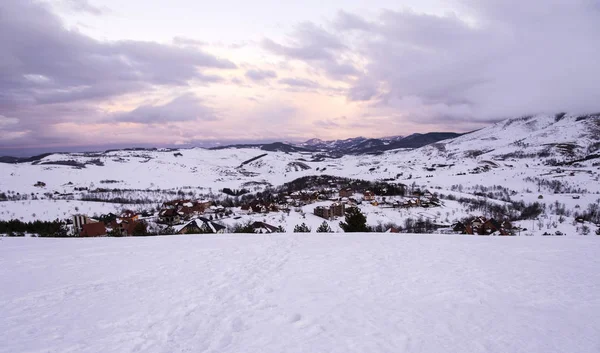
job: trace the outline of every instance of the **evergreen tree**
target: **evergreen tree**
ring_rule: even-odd
[[[245,225],[236,225],[233,230],[233,233],[253,233],[255,232],[254,229],[250,223],[246,223]]]
[[[345,222],[340,222],[340,227],[346,232],[369,232],[370,230],[366,223],[366,218],[358,208],[352,208],[348,210],[347,209],[345,217]]]
[[[142,222],[137,222],[132,232],[132,235],[135,236],[144,236],[148,235],[146,224],[145,224]]]
[[[329,225],[326,221],[322,221],[324,222],[317,228],[316,232],[319,233],[332,233],[332,231]]]
[[[296,225],[294,228],[294,233],[310,233],[311,231],[311,229],[304,223],[300,224],[302,225]]]

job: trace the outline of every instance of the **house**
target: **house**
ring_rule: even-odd
[[[499,232],[502,235],[508,235],[508,233],[504,230],[499,222],[492,218],[493,219],[487,219],[479,228],[478,234],[483,235],[489,235],[495,232]]]
[[[400,230],[398,228],[392,227],[388,229],[385,233],[400,233]]]
[[[87,223],[82,225],[82,228],[80,234],[81,237],[93,237],[104,236],[107,234],[105,225],[101,222],[95,222],[93,223]]]
[[[225,232],[226,227],[220,224],[214,222],[208,219],[203,217],[199,217],[188,222],[182,225],[175,227],[175,232],[178,234],[191,234],[206,233],[221,234]]]
[[[512,223],[507,220],[504,220],[501,225],[501,227],[509,232],[513,230],[513,227]]]
[[[339,191],[339,196],[340,198],[349,197],[353,196],[354,192],[353,192],[352,188],[348,187],[346,188],[344,188]]]
[[[159,221],[166,224],[172,225],[180,222],[180,216],[177,211],[177,210],[173,208],[168,208],[170,209],[165,209],[160,211],[159,214]]]
[[[473,235],[473,229],[471,225],[463,223],[459,221],[451,227],[454,232],[458,232],[462,234],[468,234]]]
[[[479,229],[482,227],[486,220],[484,218],[480,217],[477,218],[476,218],[471,222],[471,226],[473,230],[473,233],[479,233]]]
[[[373,192],[368,190],[363,193],[363,199],[366,201],[373,201],[375,200],[375,196]]]
[[[123,210],[122,214],[121,212],[121,217],[125,218],[134,219],[132,220],[137,220],[140,216],[131,210]]]
[[[258,221],[251,224],[252,228],[254,229],[255,233],[259,233],[266,234],[275,233],[279,231],[277,227],[270,225],[264,222],[260,222]]]

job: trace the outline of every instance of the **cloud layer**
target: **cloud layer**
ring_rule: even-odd
[[[461,1],[455,4],[460,14],[434,15],[404,11],[382,10],[377,18],[366,18],[356,14],[340,11],[328,30],[309,23],[302,24],[290,35],[289,43],[280,44],[267,40],[262,45],[272,53],[291,59],[302,61],[332,77],[345,81],[351,86],[346,95],[350,101],[367,102],[384,113],[419,121],[423,118],[440,121],[449,116],[475,120],[487,120],[540,112],[598,110],[600,66],[596,63],[600,54],[600,7],[598,1],[586,0],[521,1],[509,0]],[[357,56],[359,60],[340,60]]]
[[[600,39],[600,2],[596,0],[456,0],[449,3],[455,11],[444,15],[382,8],[372,16],[341,10],[327,21],[290,24],[291,31],[281,38],[240,38],[236,42],[213,45],[215,39],[200,33],[181,33],[166,44],[150,41],[102,41],[66,27],[53,9],[60,8],[89,17],[105,16],[112,11],[87,0],[60,0],[55,7],[35,0],[2,0],[0,8],[0,148],[83,144],[98,136],[108,137],[113,130],[121,131],[124,140],[114,137],[115,143],[200,141],[198,135],[215,140],[309,137],[335,138],[353,135],[385,135],[438,130],[466,131],[500,119],[542,112],[591,112],[600,110]]]
[[[153,90],[157,87],[186,87],[192,84],[203,84],[222,80],[218,75],[202,73],[204,69],[235,69],[236,65],[232,62],[191,47],[172,46],[149,42],[132,41],[104,42],[93,39],[74,30],[67,30],[56,15],[45,4],[24,0],[4,0],[0,5],[0,33],[11,35],[0,35],[0,114],[20,121],[10,129],[26,131],[34,139],[39,140],[39,136],[31,132],[46,125],[75,118],[68,112],[96,110],[94,104],[128,94]],[[81,10],[92,11],[91,5],[84,1],[69,1]],[[79,116],[80,121],[86,116]]]

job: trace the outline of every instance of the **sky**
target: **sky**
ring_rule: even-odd
[[[345,0],[286,2],[271,0],[241,1],[149,0],[1,0],[0,5],[0,155],[23,155],[30,151],[89,150],[112,147],[153,146],[205,146],[241,142],[300,141],[312,138],[336,139],[360,136],[377,137],[435,131],[467,132],[506,118],[542,113],[587,113],[600,111],[600,0],[444,0]]]

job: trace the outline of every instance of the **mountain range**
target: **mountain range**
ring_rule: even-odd
[[[325,152],[342,155],[349,154],[359,155],[360,154],[372,154],[397,149],[412,149],[421,147],[444,140],[455,138],[464,134],[449,132],[431,132],[422,134],[417,133],[406,136],[395,136],[379,138],[373,138],[359,137],[344,139],[323,141],[325,140],[314,138],[301,143],[293,143],[279,142],[263,144],[240,144],[214,147],[210,149],[217,150],[235,148],[257,148],[271,152]]]

